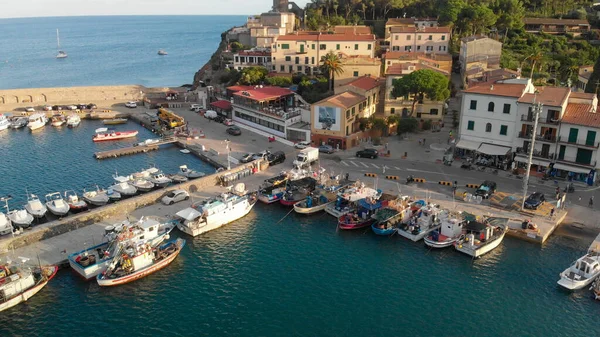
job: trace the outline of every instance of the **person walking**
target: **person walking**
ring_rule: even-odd
[[[591,196],[589,200],[589,207],[593,207],[594,196]]]
[[[552,219],[554,217],[555,209],[556,208],[552,208],[550,211],[550,218]]]

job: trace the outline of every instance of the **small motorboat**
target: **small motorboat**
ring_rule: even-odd
[[[103,120],[103,124],[106,125],[113,125],[124,124],[128,122],[128,119],[126,118],[115,118],[111,119],[107,119]]]
[[[159,139],[147,139],[143,141],[138,143],[134,144],[134,146],[147,146],[155,144],[160,143],[161,140]]]
[[[286,183],[288,180],[287,174],[280,174],[280,175],[267,179],[263,183],[259,188],[258,193],[258,200],[264,203],[269,204],[279,201],[282,197],[286,190]]]
[[[562,287],[569,290],[579,290],[591,284],[596,278],[600,277],[600,253],[589,252],[587,254],[577,260],[568,268],[559,274],[560,279],[557,283]]]
[[[69,116],[68,115],[67,121],[67,123],[66,121],[68,127],[71,128],[77,127],[81,122],[81,119],[79,115],[74,114]]]
[[[36,113],[29,116],[27,125],[30,130],[33,131],[39,129],[43,127],[47,124],[48,120],[48,119],[45,114],[41,113]]]
[[[117,192],[121,194],[121,196],[132,196],[136,194],[137,192],[137,188],[130,184],[130,177],[119,176],[115,174],[113,178],[118,183],[110,187]]]
[[[506,225],[500,225],[494,226],[486,222],[472,221],[466,221],[464,224],[465,235],[453,244],[455,249],[474,258],[478,258],[498,247],[504,238],[509,227]]]
[[[180,152],[185,154],[189,154],[190,152],[190,150],[186,149],[181,149]]]
[[[86,210],[88,209],[88,205],[87,204],[84,200],[80,199],[76,192],[72,190],[69,190],[64,192],[64,198],[69,206],[71,212],[75,212],[74,213]]]
[[[154,248],[147,242],[137,243],[132,243],[132,246],[125,247],[124,254],[117,254],[108,266],[105,272],[98,274],[97,281],[100,286],[115,286],[131,282],[151,274],[169,265],[179,254],[185,245],[186,241],[180,238],[173,241],[168,242],[158,247]]]
[[[168,178],[169,178],[175,183],[180,183],[188,181],[188,178],[182,175],[176,174],[172,175],[169,175]]]
[[[58,270],[58,266],[42,266],[31,269],[5,265],[0,265],[0,293],[3,295],[0,299],[0,312],[15,306],[28,300],[40,291],[56,274]]]
[[[179,168],[179,174],[191,179],[197,178],[205,176],[205,173],[200,172],[192,170],[187,167],[187,165],[181,165]]]
[[[7,215],[11,221],[14,227],[20,227],[25,228],[31,226],[32,222],[34,221],[34,217],[30,214],[24,209],[20,209],[22,210],[12,210],[7,213]]]
[[[46,202],[46,206],[51,213],[55,215],[60,217],[65,215],[69,212],[70,208],[68,204],[64,200],[59,191],[54,193],[50,193],[45,196]]]
[[[26,117],[19,117],[17,118],[12,120],[10,127],[13,129],[19,129],[24,127],[27,126],[28,122],[28,118]]]
[[[83,191],[84,191],[82,195],[85,202],[91,205],[97,206],[101,206],[105,205],[110,201],[109,196],[107,192],[101,189],[97,186],[95,187],[97,188],[88,190],[84,189]]]
[[[141,178],[133,178],[131,181],[131,185],[135,187],[138,190],[142,192],[147,192],[151,190],[155,187],[155,184],[148,180]]]
[[[279,200],[282,205],[287,206],[292,206],[297,203],[305,199],[311,192],[315,190],[317,181],[311,177],[305,177],[298,180],[294,180],[287,183],[286,190],[282,196]]]
[[[161,49],[158,51],[158,55],[164,56],[169,54],[165,51],[166,50]]]
[[[423,200],[417,200],[419,201],[413,202],[404,209],[402,213],[402,222],[397,231],[399,235],[415,242],[422,240],[432,232],[440,228],[442,219],[448,219],[448,212],[439,208],[438,205],[428,204]]]
[[[442,223],[440,228],[431,232],[423,239],[425,244],[429,247],[438,249],[443,248],[450,247],[463,236],[463,225],[466,220],[459,216],[454,216],[451,214],[446,219],[442,219]]]
[[[8,119],[4,114],[0,114],[0,131],[3,130],[8,129],[10,126],[11,128],[11,123]]]
[[[66,123],[66,117],[65,119],[64,115],[59,114],[56,114],[51,117],[51,125],[57,127],[61,126]]]
[[[149,180],[157,186],[160,187],[164,187],[171,183],[172,181],[171,179],[166,176],[161,172],[158,172],[150,176]]]
[[[3,235],[11,234],[13,230],[12,223],[12,222],[8,216],[1,212],[0,213],[0,236]]]
[[[27,203],[25,206],[25,210],[34,217],[37,218],[42,218],[46,215],[47,211],[47,207],[42,203],[36,195],[30,194],[29,193]]]
[[[105,128],[100,128],[96,130],[96,134],[91,138],[94,142],[118,140],[130,138],[137,136],[138,130],[120,131],[109,130]]]

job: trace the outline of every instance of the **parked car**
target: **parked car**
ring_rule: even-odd
[[[204,113],[204,117],[208,119],[213,119],[217,117],[218,115],[216,111],[212,110],[208,110]]]
[[[295,148],[298,149],[303,149],[308,147],[312,143],[309,141],[302,141],[304,142],[299,142],[294,145]]]
[[[87,108],[87,105],[85,104],[78,104],[77,107],[78,109],[83,110]]]
[[[27,112],[35,112],[35,109],[32,107],[26,107],[25,110]]]
[[[535,210],[545,202],[545,195],[539,192],[534,192],[525,200],[524,205],[525,208]]]
[[[370,148],[366,149],[360,150],[356,152],[356,157],[359,158],[370,158],[374,159],[378,157],[378,153],[376,149],[373,149]]]
[[[485,199],[489,198],[493,193],[495,193],[497,185],[495,182],[486,180],[479,187],[475,192],[475,195],[483,197]]]
[[[219,115],[214,118],[213,119],[215,122],[222,123],[224,122],[226,118],[220,115]]]
[[[240,128],[236,126],[232,126],[228,128],[227,128],[226,132],[231,135],[239,136],[242,133]]]
[[[52,110],[56,111],[60,111],[64,109],[62,107],[58,105],[54,105],[52,108]]]
[[[229,126],[233,126],[234,124],[234,122],[230,119],[225,119],[223,122],[224,125]]]
[[[129,108],[137,108],[137,102],[131,101],[128,102],[124,105]]]
[[[252,160],[263,159],[267,157],[271,152],[267,150],[265,150],[261,152],[256,154],[254,154],[253,158],[252,156]]]
[[[50,111],[54,108],[53,107],[49,105],[45,105],[43,108],[44,111]]]
[[[286,158],[285,153],[282,151],[277,151],[273,153],[268,155],[267,157],[267,161],[268,161],[270,166],[272,166],[284,162]]]
[[[190,109],[190,111],[194,111],[198,112],[202,107],[200,104],[191,104]]]
[[[87,109],[97,109],[97,108],[96,104],[91,103],[87,105]]]
[[[189,195],[187,191],[180,189],[178,190],[174,190],[170,192],[161,199],[162,203],[166,205],[171,205],[177,202],[178,202],[189,199]]]
[[[253,161],[256,154],[252,153],[245,153],[247,154],[243,154],[240,159],[240,162],[245,163],[247,163]]]
[[[79,108],[75,105],[68,105],[65,107],[69,110],[76,110]]]
[[[330,154],[334,153],[334,150],[332,146],[328,145],[322,145],[318,147],[319,151],[319,152],[324,153]]]

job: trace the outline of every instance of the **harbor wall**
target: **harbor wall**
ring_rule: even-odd
[[[40,241],[78,229],[107,219],[118,215],[122,216],[132,212],[136,209],[150,205],[160,201],[161,198],[169,192],[176,189],[184,189],[191,193],[198,191],[205,187],[217,185],[222,176],[233,174],[248,169],[256,168],[258,170],[267,165],[262,165],[261,160],[239,166],[235,168],[206,176],[175,185],[170,186],[167,188],[153,191],[80,213],[47,223],[34,226],[31,230],[27,230],[20,235],[14,237],[6,236],[0,239],[0,254]]]

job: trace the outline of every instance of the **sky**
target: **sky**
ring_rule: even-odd
[[[272,0],[0,0],[1,7],[0,18],[38,17],[61,16],[121,15],[246,15],[259,14],[270,10],[273,4]],[[296,4],[302,7],[311,0],[295,0]]]

